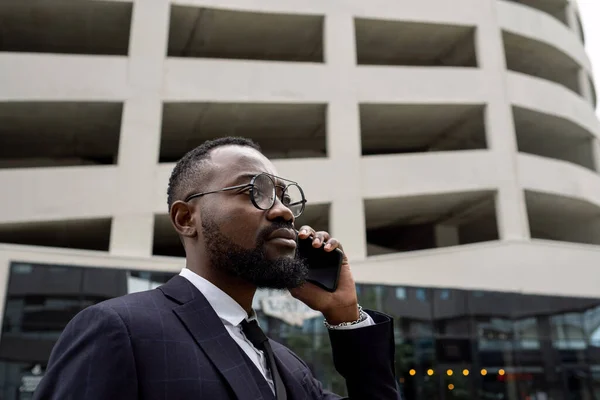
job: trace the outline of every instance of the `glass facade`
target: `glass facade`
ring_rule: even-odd
[[[439,288],[369,285],[358,284],[360,302],[364,307],[380,310],[393,316],[395,321],[397,377],[407,400],[484,399],[531,400],[600,399],[600,299],[560,297]],[[43,375],[51,349],[67,322],[83,308],[112,297],[154,288],[167,281],[174,273],[135,271],[121,269],[13,263],[10,268],[0,345],[0,400],[30,399],[37,383]],[[293,324],[286,318],[279,318],[257,302],[259,318],[269,336],[287,345],[304,359],[327,388],[344,395],[344,383],[333,368],[328,337],[321,318],[308,315]]]

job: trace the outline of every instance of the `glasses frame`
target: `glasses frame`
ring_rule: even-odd
[[[301,199],[302,206],[298,214],[293,217],[298,218],[304,212],[307,201],[304,192],[297,182],[296,182],[267,173],[258,173],[251,179],[250,183],[232,186],[216,190],[191,194],[184,200],[186,203],[193,199],[201,197],[205,195],[240,189],[244,189],[250,187],[250,198],[252,203],[257,209],[265,211],[269,210],[274,206],[276,197],[278,198],[276,191],[278,187],[282,189],[282,198],[278,199],[283,203],[282,199],[284,194],[290,186],[296,186],[302,195],[302,201]],[[267,208],[261,207],[256,203],[254,193],[255,181],[262,175],[266,176],[273,182],[273,195],[271,205]],[[275,182],[274,178],[283,181],[290,182],[284,186],[279,185]],[[290,207],[299,203],[295,203],[290,205],[283,205],[292,211]]]

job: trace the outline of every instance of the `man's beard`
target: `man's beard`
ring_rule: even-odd
[[[212,266],[218,270],[243,279],[253,284],[258,288],[281,289],[289,289],[298,287],[305,283],[308,273],[308,268],[305,262],[298,258],[282,257],[271,260],[267,259],[264,250],[265,239],[270,233],[279,228],[291,228],[286,224],[274,224],[272,228],[260,235],[254,249],[245,249],[234,243],[220,232],[218,226],[214,222],[202,219],[202,227],[205,243]]]

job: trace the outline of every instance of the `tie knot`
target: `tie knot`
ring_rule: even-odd
[[[241,324],[243,332],[250,342],[258,349],[262,349],[265,342],[268,340],[267,337],[259,326],[256,320],[249,321],[243,320]]]

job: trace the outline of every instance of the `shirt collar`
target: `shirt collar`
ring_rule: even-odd
[[[250,317],[242,307],[231,297],[209,281],[190,270],[184,267],[180,273],[180,275],[190,281],[204,296],[212,307],[223,323],[235,326],[239,325],[244,319],[252,320],[256,318],[254,311]]]

